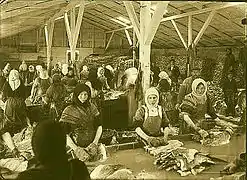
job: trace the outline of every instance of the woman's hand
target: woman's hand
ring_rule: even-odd
[[[156,147],[160,145],[160,142],[158,138],[154,137],[149,137],[148,139],[147,137],[147,142],[149,146],[151,146]]]
[[[208,132],[203,129],[200,129],[198,132],[202,138],[204,138],[208,136],[209,135]]]

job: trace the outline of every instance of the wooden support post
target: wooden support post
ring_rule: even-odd
[[[132,51],[133,55],[133,61],[135,64],[136,58],[136,54],[135,50],[136,46],[136,36],[133,28],[133,43],[132,47],[133,47]]]
[[[190,71],[192,58],[192,53],[191,55],[192,51],[192,46],[191,48],[192,44],[192,31],[193,33],[192,28],[192,15],[191,15],[189,16],[188,17],[188,43],[187,58],[187,77],[191,76],[190,75]]]
[[[68,16],[67,11],[64,15],[65,24],[66,30],[67,35],[69,43],[69,46],[72,47],[72,39],[71,30],[68,18]]]
[[[188,47],[183,37],[182,36],[182,35],[179,30],[174,20],[171,20],[172,23],[174,27],[177,32],[177,33],[185,48],[186,49],[188,49]]]
[[[133,5],[131,1],[124,1],[124,4],[126,8],[126,10],[128,14],[132,24],[135,32],[137,36],[138,39],[140,39],[140,24],[134,9]]]
[[[130,46],[132,46],[132,41],[129,34],[128,30],[124,29],[126,30],[124,30],[128,41]]]
[[[47,48],[47,69],[49,70],[51,67],[50,68],[51,64],[51,56],[52,50],[51,52],[52,42],[53,37],[54,25],[54,21],[51,22],[47,25],[45,25],[45,36]]]
[[[204,33],[206,29],[210,23],[213,17],[216,12],[215,10],[211,12],[210,13],[207,19],[202,27],[194,41],[193,46],[196,46],[198,43],[200,39]]]
[[[114,34],[114,32],[112,32],[112,33],[107,44],[105,48],[105,52],[107,50],[109,46],[111,41]]]
[[[140,18],[140,53],[139,51],[140,57],[141,67],[143,74],[142,84],[143,90],[143,94],[150,86],[150,51],[151,45],[149,44],[145,44],[146,29],[147,29],[151,20],[151,12],[150,14],[151,2],[149,1],[141,1]]]

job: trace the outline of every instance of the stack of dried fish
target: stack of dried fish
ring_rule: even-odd
[[[166,171],[175,170],[182,176],[186,176],[190,174],[196,175],[197,174],[201,172],[211,165],[215,163],[205,154],[203,154],[194,149],[188,149],[181,147],[167,151],[161,152],[157,155],[155,157],[156,159],[154,163],[155,164],[160,167],[158,168],[161,169],[165,169]]]

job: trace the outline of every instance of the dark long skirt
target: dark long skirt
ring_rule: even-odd
[[[4,116],[0,123],[0,133],[3,134],[7,132],[8,132],[12,135],[19,132],[25,127],[27,126],[26,117],[27,117],[26,110],[26,105],[23,99],[21,98],[15,98],[9,97],[6,102],[6,106]]]

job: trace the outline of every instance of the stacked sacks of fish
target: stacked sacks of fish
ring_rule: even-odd
[[[190,174],[196,175],[212,165],[215,164],[207,155],[201,153],[194,149],[188,149],[181,147],[176,148],[178,149],[173,149],[169,151],[163,152],[161,152],[155,156],[156,158],[155,162],[153,163],[156,164],[159,168],[160,169],[164,169],[167,171],[174,170],[178,172],[181,176],[186,176]]]

